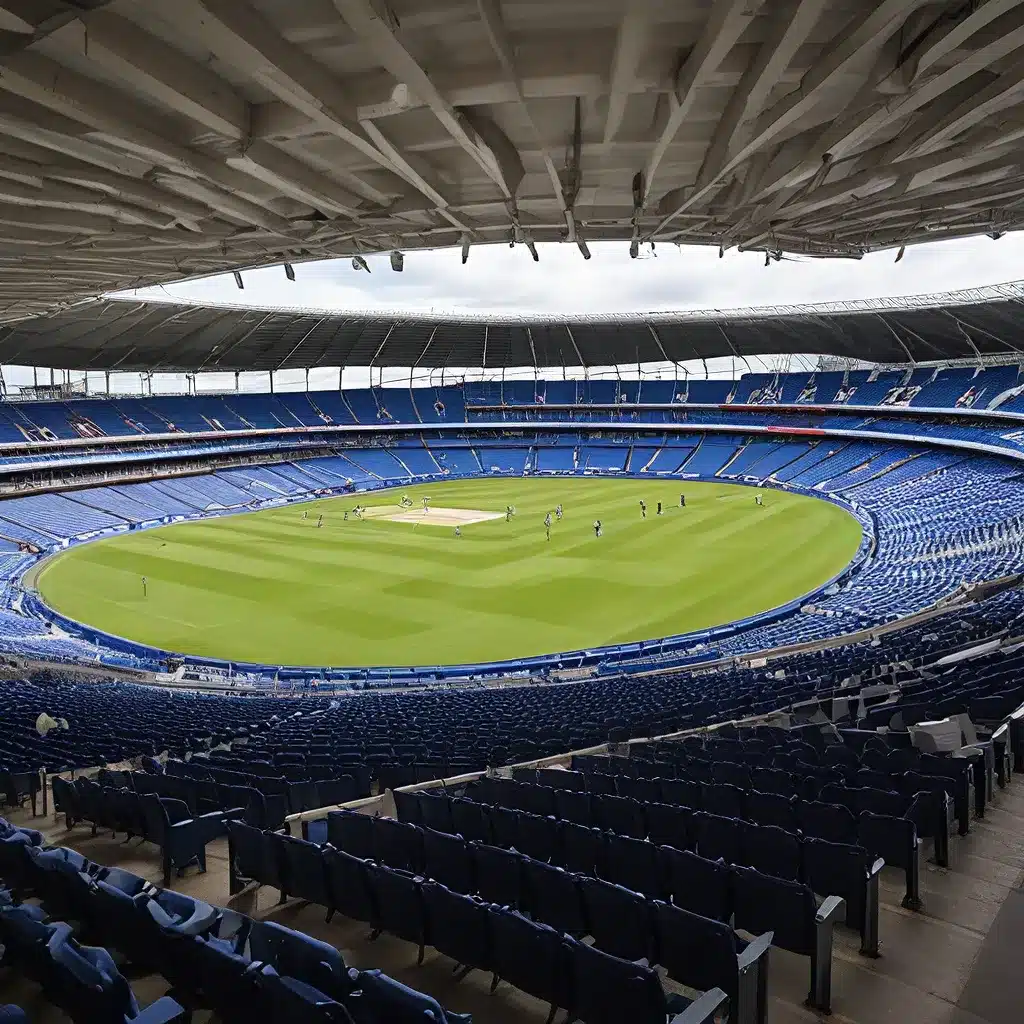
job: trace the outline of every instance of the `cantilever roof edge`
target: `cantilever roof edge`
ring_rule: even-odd
[[[374,310],[270,309],[111,297],[76,304],[54,314],[0,326],[0,363],[75,369],[150,371],[260,371],[328,366],[475,367],[600,365],[778,354],[819,354],[893,363],[1019,354],[1024,347],[1024,280],[948,293],[812,304],[748,308],[589,315],[448,313]]]

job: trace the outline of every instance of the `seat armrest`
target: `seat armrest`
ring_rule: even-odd
[[[183,1024],[190,1018],[187,1010],[170,997],[165,996],[158,999],[143,1010],[141,1010],[133,1020],[132,1024],[179,1024]]]
[[[774,932],[768,931],[754,938],[737,957],[737,965],[740,972],[742,972],[753,964],[767,952],[773,940]]]
[[[185,802],[176,798],[159,796],[161,804],[165,809],[170,823],[172,826],[192,818],[192,813]]]
[[[867,874],[868,881],[878,875],[885,866],[885,862],[884,858],[878,857],[868,869]],[[920,840],[917,841],[920,845]]]
[[[728,1000],[727,994],[718,987],[705,992],[681,1013],[672,1018],[670,1024],[711,1024],[714,1020],[716,1013]]]
[[[845,912],[845,901],[842,897],[836,896],[829,896],[821,905],[818,909],[815,920],[818,925],[834,922],[839,918],[840,914]]]

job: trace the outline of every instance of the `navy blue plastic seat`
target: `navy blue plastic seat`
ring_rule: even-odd
[[[367,877],[367,865],[373,863],[329,846],[322,851],[329,898],[328,906],[331,913],[337,912],[351,919],[367,923],[375,920],[375,911]]]
[[[730,864],[743,863],[743,823],[736,819],[703,812],[694,814],[692,823],[697,852],[702,857],[712,860],[722,859]]]
[[[375,834],[375,819],[371,816],[348,810],[331,811],[327,815],[327,841],[334,847],[362,860],[374,859],[376,855]]]
[[[426,941],[440,952],[454,960],[463,977],[474,969],[491,970],[493,965],[490,931],[486,904],[471,896],[451,891],[438,883],[424,882],[421,889],[426,918]]]
[[[743,857],[740,862],[770,876],[796,881],[801,878],[801,842],[799,837],[776,826],[748,824],[743,825],[742,836]]]
[[[647,835],[653,844],[673,846],[678,849],[691,849],[695,842],[692,838],[692,822],[693,812],[685,807],[660,803],[647,803],[644,807]]]
[[[600,879],[580,878],[579,883],[588,931],[599,948],[614,956],[633,961],[649,959],[653,952],[653,928],[650,903],[640,894]]]
[[[689,851],[681,851],[668,847],[660,847],[664,876],[673,904],[705,917],[725,921],[732,915],[732,887],[729,867],[722,861],[710,861]]]
[[[569,1002],[563,938],[559,931],[542,923],[530,920],[514,910],[490,906],[488,912],[492,948],[493,972],[491,991],[503,980],[551,1006],[546,1024],[551,1024],[559,1007],[567,1007]]]
[[[729,924],[699,916],[676,906],[658,902],[654,906],[657,943],[656,962],[665,968],[670,979],[699,992],[719,988],[729,997],[729,1024],[764,1024],[767,1014],[766,987],[769,951],[773,936],[770,931],[760,935],[748,943],[738,937]]]
[[[518,906],[521,900],[521,866],[523,858],[518,852],[506,850],[484,844],[471,844],[473,858],[476,893],[485,901],[504,906]]]
[[[560,847],[560,863],[566,870],[583,875],[601,874],[604,868],[604,858],[607,839],[606,834],[597,829],[582,826],[569,822],[562,822],[560,829],[561,838]]]
[[[423,826],[422,834],[424,857],[424,876],[448,888],[461,893],[472,893],[474,884],[473,857],[468,843],[460,836],[435,831]]]
[[[373,930],[372,939],[385,932],[418,945],[418,963],[422,963],[426,941],[426,923],[421,891],[421,879],[408,873],[366,861],[365,871],[374,916],[372,920]]]
[[[671,1024],[700,1024],[711,1021],[727,997],[721,990],[713,990],[694,1003],[681,996],[666,994],[657,971],[643,965],[630,962],[580,942],[570,942],[568,953],[571,994],[569,1018],[588,1024],[664,1024],[671,1016]]]
[[[609,881],[645,895],[653,899],[662,898],[666,895],[662,874],[662,858],[656,844],[644,840],[610,835],[607,843],[602,877]]]
[[[426,1024],[473,1024],[470,1014],[457,1014],[446,1010],[432,997],[410,988],[378,971],[358,971],[350,968],[350,979],[359,996],[351,1001],[351,1012],[355,1024]]]
[[[574,935],[584,935],[587,929],[578,877],[559,867],[530,859],[524,859],[522,863],[522,890],[521,909],[535,919],[566,933]]]

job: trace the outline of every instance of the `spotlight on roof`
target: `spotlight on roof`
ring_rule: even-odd
[[[998,240],[1004,236],[1005,232],[999,231],[989,232],[988,235],[992,240]]]
[[[296,278],[295,272],[293,266],[288,263],[284,263],[284,269],[286,277],[289,281],[294,282]]]
[[[576,243],[585,260],[591,259],[591,253],[585,239],[577,233]]]
[[[407,84],[403,83],[399,83],[394,86],[391,96],[391,100],[395,107],[402,109],[408,109],[412,104],[412,95]]]
[[[404,267],[404,257],[402,253],[396,250],[391,252],[390,257],[390,263],[391,267],[394,272],[402,272]]]
[[[244,285],[243,280],[241,275],[238,271],[234,271],[233,275],[236,285],[239,290],[244,290]]]
[[[635,259],[638,258],[639,252],[639,240],[634,237],[630,244],[629,253],[631,259]]]
[[[539,262],[539,255],[535,244],[531,239],[527,238],[525,241],[526,246],[531,255],[534,262]]]
[[[363,257],[357,255],[352,257],[351,264],[353,270],[364,270],[368,273],[370,273],[370,269],[366,261]]]
[[[905,254],[906,246],[901,246],[898,251],[894,262],[897,263],[901,261]]]
[[[463,266],[467,263],[470,249],[470,238],[468,233],[463,233],[460,238],[461,246],[461,262]]]

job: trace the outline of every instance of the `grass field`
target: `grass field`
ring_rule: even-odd
[[[861,528],[852,516],[825,501],[767,490],[760,509],[750,488],[693,482],[591,478],[503,478],[456,481],[342,498],[126,534],[73,548],[45,565],[37,582],[42,595],[57,611],[112,633],[183,653],[280,664],[353,666],[446,664],[512,658],[665,636],[730,621],[777,606],[810,591],[840,570],[857,552]],[[358,501],[372,509],[398,503],[400,493],[431,497],[433,507],[501,512],[512,503],[517,515],[464,526],[458,540],[451,526],[342,518]],[[543,516],[561,502],[566,513],[545,542]],[[595,517],[603,520],[603,537],[594,536]],[[648,518],[641,519],[639,499],[648,503]],[[665,502],[665,516],[654,515],[658,500]],[[680,490],[687,496],[687,508],[678,508]]]

